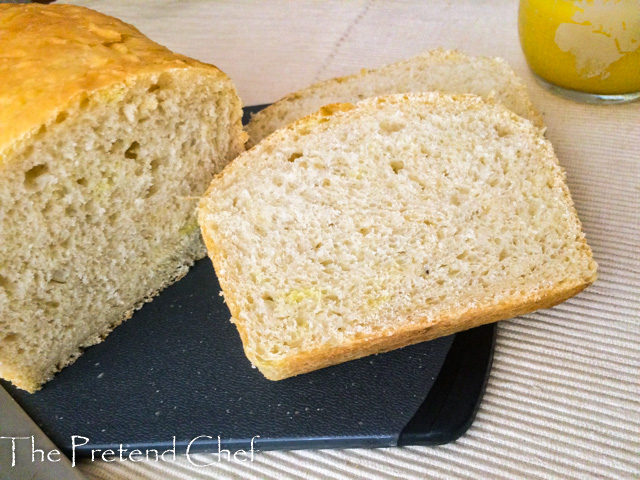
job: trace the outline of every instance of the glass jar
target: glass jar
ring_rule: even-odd
[[[640,0],[521,0],[519,10],[519,32],[521,45],[529,66],[540,82],[551,91],[576,100],[592,103],[620,103],[640,99]]]

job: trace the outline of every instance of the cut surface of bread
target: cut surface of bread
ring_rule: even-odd
[[[191,264],[206,254],[197,223],[196,204],[215,174],[243,149],[240,101],[229,78],[214,67],[176,55],[149,40],[132,27],[117,20],[77,6],[0,5],[0,191],[0,375],[21,388],[32,392],[80,355],[83,348],[101,341],[110,331],[163,288],[185,274]]]
[[[314,112],[324,105],[336,103],[354,103],[366,98],[397,93],[436,91],[445,93],[458,94],[470,93],[486,98],[493,97],[515,113],[530,120],[539,127],[544,126],[541,116],[532,105],[525,86],[506,61],[500,58],[474,57],[455,51],[436,49],[406,60],[384,66],[378,69],[364,70],[358,74],[322,81],[286,96],[253,116],[246,129],[249,135],[248,147],[254,145],[277,129]]]
[[[540,129],[498,104],[474,96],[428,93],[396,95],[369,99],[354,105],[331,105],[280,130],[240,156],[215,179],[200,204],[199,219],[206,244],[247,356],[267,378],[276,380],[370,354],[381,352],[554,305],[583,290],[596,279],[596,268],[554,152]]]

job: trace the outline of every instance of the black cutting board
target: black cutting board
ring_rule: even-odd
[[[69,454],[73,435],[87,437],[89,442],[75,450],[77,456],[90,455],[92,449],[118,448],[163,450],[172,447],[175,437],[176,451],[182,453],[193,439],[190,452],[245,449],[256,436],[254,446],[257,450],[280,449],[370,447],[402,445],[435,445],[453,441],[466,431],[475,416],[490,371],[496,328],[493,324],[383,354],[375,355],[278,382],[267,381],[245,358],[236,328],[229,322],[230,314],[219,293],[220,287],[209,259],[199,260],[186,277],[167,289],[109,335],[105,342],[87,349],[79,359],[33,395],[1,383],[58,447]],[[248,107],[244,113],[255,112],[262,107]]]

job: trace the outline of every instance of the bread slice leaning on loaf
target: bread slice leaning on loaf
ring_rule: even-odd
[[[516,113],[530,120],[539,127],[544,127],[542,118],[532,104],[525,86],[506,61],[500,58],[472,57],[460,52],[436,49],[402,61],[371,70],[363,70],[357,74],[322,81],[286,96],[253,116],[246,129],[249,135],[248,146],[252,146],[276,130],[302,117],[313,113],[324,105],[335,103],[353,103],[369,97],[399,93],[436,91],[444,93],[459,94],[471,93],[487,98],[494,98]]]
[[[386,351],[555,305],[580,292],[596,279],[596,267],[552,147],[533,124],[501,106],[475,96],[426,93],[372,98],[356,104],[331,105],[276,132],[236,159],[213,182],[200,204],[199,220],[207,247],[248,358],[268,379],[277,380],[371,354]]]
[[[206,254],[195,216],[198,197],[204,192],[215,174],[243,149],[244,135],[241,125],[241,103],[229,78],[215,67],[173,53],[143,36],[137,29],[118,20],[84,8],[64,5],[0,5],[0,375],[21,388],[32,392],[80,355],[83,348],[98,342],[160,290],[185,274],[191,264]]]

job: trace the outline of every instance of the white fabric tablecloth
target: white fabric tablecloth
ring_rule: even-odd
[[[473,427],[455,443],[446,446],[258,453],[253,462],[225,462],[198,469],[181,456],[175,463],[85,462],[79,467],[91,479],[243,478],[282,479],[366,478],[371,479],[412,478],[597,478],[638,479],[640,473],[640,103],[615,106],[582,105],[551,95],[536,84],[528,70],[517,39],[517,1],[331,1],[327,2],[187,1],[130,2],[125,0],[74,1],[132,23],[151,38],[176,51],[217,65],[234,80],[246,105],[271,102],[314,81],[396,61],[434,47],[457,48],[471,54],[505,57],[527,82],[533,100],[548,125],[547,133],[567,174],[568,183],[599,267],[599,280],[580,295],[552,309],[501,322],[493,369],[485,397]]]

